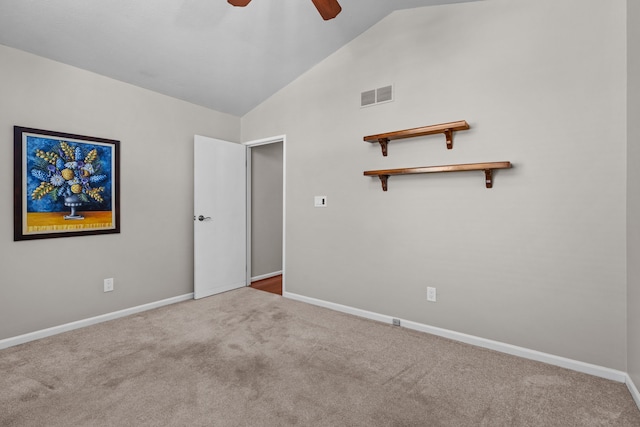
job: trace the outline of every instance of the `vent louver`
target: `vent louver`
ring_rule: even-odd
[[[393,85],[383,87],[379,88],[365,91],[361,93],[361,107],[365,107],[377,104],[382,103],[393,101]]]
[[[361,106],[367,106],[372,105],[376,103],[376,91],[374,90],[370,90],[361,93]]]
[[[393,100],[392,93],[393,95],[392,86],[388,86],[376,89],[376,103],[392,101]]]

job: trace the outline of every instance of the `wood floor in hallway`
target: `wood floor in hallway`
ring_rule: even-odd
[[[251,284],[252,288],[272,293],[282,295],[282,275],[278,275],[269,278],[256,281]]]

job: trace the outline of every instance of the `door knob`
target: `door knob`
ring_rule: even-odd
[[[210,220],[212,218],[210,217],[206,217],[202,215],[199,215],[198,218],[199,222],[200,221]]]

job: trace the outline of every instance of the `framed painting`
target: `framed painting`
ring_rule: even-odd
[[[119,158],[119,141],[22,127],[14,126],[14,241],[61,237],[115,233],[120,233]]]

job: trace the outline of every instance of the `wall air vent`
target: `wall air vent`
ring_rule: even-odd
[[[365,91],[361,93],[361,107],[365,107],[377,104],[382,103],[393,101],[393,86],[389,85],[384,87],[379,88]]]

